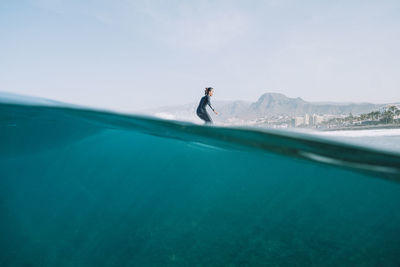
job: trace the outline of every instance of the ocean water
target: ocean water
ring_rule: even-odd
[[[324,137],[298,133],[246,128],[213,127],[79,108],[56,106],[38,106],[20,103],[2,103],[0,107],[0,266],[400,266],[400,153],[359,144],[344,143]]]
[[[395,129],[379,129],[357,130],[351,130],[329,131],[321,131],[309,132],[312,134],[327,137],[333,138],[340,141],[343,141],[375,148],[387,150],[399,153],[400,151],[400,128]]]

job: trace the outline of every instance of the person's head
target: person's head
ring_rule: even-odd
[[[205,87],[205,95],[213,96],[211,95],[213,95],[213,90],[215,90],[211,87],[207,87],[206,89]]]

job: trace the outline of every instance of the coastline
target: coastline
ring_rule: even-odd
[[[340,131],[345,131],[350,130],[348,131],[359,130],[370,130],[389,129],[400,129],[400,124],[388,124],[384,125],[375,125],[357,126],[352,126],[337,128],[329,128],[321,129],[319,130],[323,132]]]

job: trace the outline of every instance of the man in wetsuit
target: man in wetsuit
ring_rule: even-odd
[[[211,105],[210,98],[213,94],[213,90],[215,90],[211,87],[207,87],[205,90],[205,96],[202,97],[198,106],[197,110],[197,114],[204,122],[205,120],[205,124],[211,124],[213,123],[211,118],[208,113],[207,114],[206,107],[207,105],[212,109],[214,113],[218,115],[218,114]]]

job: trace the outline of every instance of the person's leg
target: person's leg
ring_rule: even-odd
[[[202,120],[205,121],[203,114],[201,112],[197,112],[197,116]]]
[[[205,120],[204,118],[205,122],[205,124],[213,124],[213,122],[211,118],[208,113],[205,113],[204,116]]]
[[[206,124],[212,124],[212,121],[210,117],[207,113],[199,112],[197,114],[201,120],[202,119],[205,123]]]

